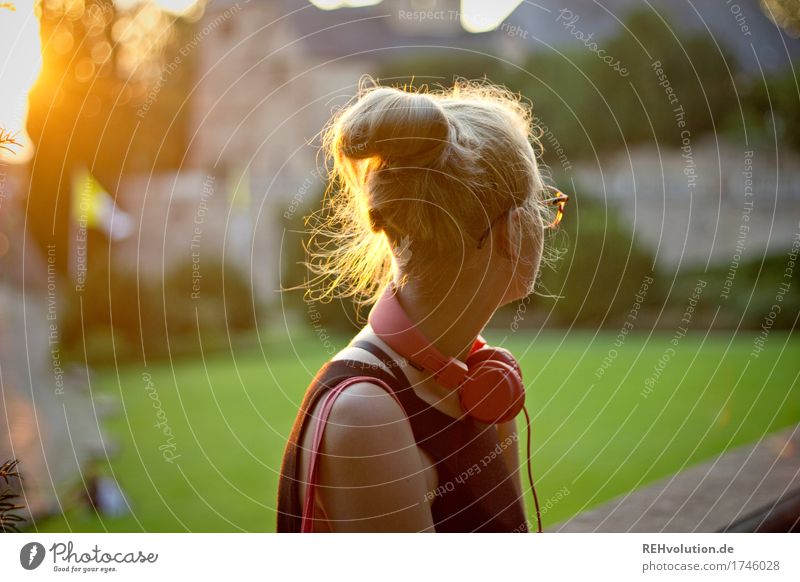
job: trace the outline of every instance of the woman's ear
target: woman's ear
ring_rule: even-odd
[[[509,212],[500,229],[500,249],[512,264],[516,264],[520,258],[522,243],[524,216],[524,209],[521,207],[516,207]]]

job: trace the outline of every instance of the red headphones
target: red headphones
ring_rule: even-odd
[[[476,339],[465,362],[444,355],[428,341],[410,320],[397,299],[394,285],[390,284],[369,314],[369,322],[376,335],[418,369],[432,371],[437,382],[444,387],[457,390],[462,408],[472,417],[482,422],[492,424],[505,422],[514,419],[523,408],[525,396],[522,374],[518,362],[510,352],[502,348],[488,346],[481,336]]]

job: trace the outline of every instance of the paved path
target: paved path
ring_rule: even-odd
[[[96,413],[99,409],[91,397],[87,370],[70,369],[65,365],[63,375],[53,368],[55,361],[48,339],[48,323],[44,317],[47,312],[45,298],[35,293],[22,295],[19,290],[0,282],[0,462],[13,458],[19,459],[19,470],[23,477],[22,501],[36,517],[64,510],[62,497],[65,491],[81,484],[82,473],[89,459],[102,458],[109,443],[102,430]],[[29,512],[20,510],[19,515],[28,519]]]
[[[605,504],[547,529],[553,532],[715,532],[748,514],[769,505],[780,497],[800,489],[800,423],[768,435],[759,442],[728,451],[711,460],[691,467],[678,474],[617,498]]]

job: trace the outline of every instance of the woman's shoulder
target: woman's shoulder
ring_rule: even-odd
[[[408,423],[407,415],[396,397],[377,381],[364,379],[352,383],[340,391],[332,405],[328,417],[329,431],[341,433],[342,444],[348,444],[351,439],[347,436],[357,434],[358,438],[367,437],[374,437],[383,439],[383,435],[392,432],[397,436]],[[328,442],[335,442],[336,438],[330,438]]]
[[[321,502],[329,519],[333,521],[337,531],[423,531],[432,529],[431,515],[424,502],[427,486],[424,467],[409,420],[399,403],[381,387],[369,381],[359,381],[349,385],[339,393],[331,408],[320,449],[320,490]]]
[[[346,386],[337,393],[325,422],[323,435],[319,444],[318,502],[325,508],[325,519],[333,522],[332,528],[338,531],[402,530],[403,526],[382,524],[381,515],[390,520],[406,507],[408,499],[423,498],[426,484],[421,479],[423,468],[409,420],[400,404],[381,386],[369,380],[358,380]],[[322,398],[311,412],[309,426],[299,450],[299,475],[307,475],[315,430],[320,421]],[[299,494],[301,499],[305,499],[306,491],[305,480],[301,478]],[[413,529],[424,529],[424,524]]]
[[[394,391],[392,376],[384,362],[371,352],[353,344],[360,341],[367,341],[382,347],[382,343],[367,325],[353,338],[349,344],[340,350],[329,360],[328,364],[357,362],[364,365],[360,370],[355,365],[352,372],[348,369],[347,374],[352,380],[348,385],[340,390],[330,408],[326,430],[326,437],[328,444],[337,443],[342,446],[360,446],[362,438],[367,438],[377,445],[386,440],[387,433],[397,438],[411,433],[406,413]],[[321,399],[320,399],[314,412],[321,412]],[[319,414],[313,414],[317,419]]]
[[[325,431],[327,448],[338,447],[338,454],[366,452],[365,447],[385,447],[401,441],[413,443],[414,439],[406,412],[394,391],[389,370],[383,361],[372,353],[352,344],[360,340],[365,340],[376,344],[380,342],[368,326],[358,333],[349,344],[334,355],[329,362],[358,362],[365,365],[361,371],[348,372],[352,382],[340,389],[331,406]],[[321,411],[322,398],[311,416],[318,418]],[[386,373],[374,372],[380,370]]]

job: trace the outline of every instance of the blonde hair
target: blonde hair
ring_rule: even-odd
[[[394,256],[402,258],[405,277],[425,278],[433,284],[452,266],[458,266],[460,254],[475,243],[499,214],[513,206],[525,206],[538,234],[549,210],[542,203],[545,186],[531,141],[540,146],[534,130],[530,107],[510,91],[488,83],[458,81],[450,90],[431,91],[379,86],[367,76],[360,81],[358,95],[330,120],[323,132],[323,144],[330,180],[321,208],[306,221],[312,225],[306,265],[314,276],[305,286],[307,299],[316,300],[351,297],[359,304],[371,303],[392,276]]]

